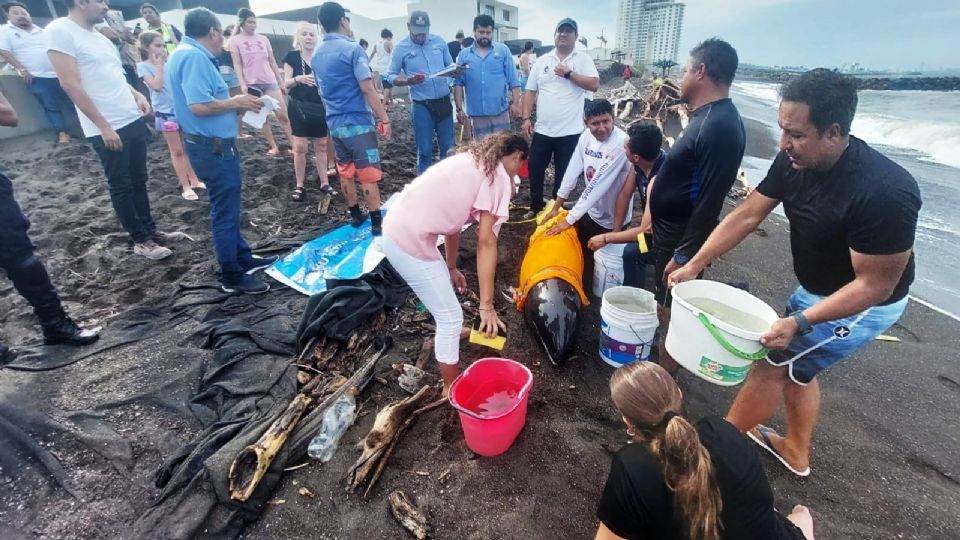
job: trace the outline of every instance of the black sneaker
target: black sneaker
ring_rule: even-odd
[[[240,274],[239,278],[222,281],[221,290],[228,293],[257,294],[265,293],[270,290],[270,285],[256,278],[246,274]]]
[[[244,273],[248,274],[252,274],[260,270],[266,269],[271,266],[279,260],[279,256],[275,255],[261,256],[253,255],[253,258],[248,262],[240,262],[240,265],[243,269]]]
[[[360,209],[359,205],[355,205],[348,208],[351,218],[351,225],[356,228],[359,228],[363,224],[365,217],[362,213]]]
[[[84,329],[80,327],[65,314],[61,314],[52,318],[40,321],[44,337],[45,343],[49,345],[58,344],[63,344],[83,346],[91,344],[97,341],[99,337],[98,331],[94,330]]]

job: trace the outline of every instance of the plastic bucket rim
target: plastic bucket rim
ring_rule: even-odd
[[[455,379],[451,384],[447,399],[450,404],[459,412],[480,420],[495,420],[513,413],[524,399],[532,386],[533,380],[533,375],[529,368],[523,364],[514,360],[510,359],[495,357],[488,357],[476,360],[462,372]],[[467,409],[455,402],[453,398],[454,392],[454,388],[469,372],[475,365],[489,361],[505,361],[513,363],[523,368],[527,376],[527,381],[517,394],[515,402],[511,407],[503,411],[493,415],[483,415]]]
[[[766,303],[749,293],[726,284],[710,280],[696,280],[678,284],[674,288],[672,296],[672,300],[691,312],[697,318],[702,312],[715,327],[743,339],[758,341],[767,332],[753,332],[736,327],[705,312],[689,303],[680,296],[676,294],[676,287],[681,287],[687,283],[703,282],[719,285],[725,288],[745,294],[769,307]],[[770,309],[776,314],[776,311],[771,308]]]
[[[613,314],[618,315],[622,313],[628,318],[653,316],[656,317],[657,313],[655,295],[649,291],[641,288],[622,285],[607,288],[601,298],[601,311],[604,307]],[[653,300],[653,310],[648,312],[635,312],[623,309],[606,300],[608,294],[615,294],[619,292],[630,292],[635,298],[639,292],[639,296],[643,296],[645,300]]]

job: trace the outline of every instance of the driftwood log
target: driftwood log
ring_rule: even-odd
[[[367,497],[382,473],[398,441],[419,415],[442,406],[448,401],[443,397],[426,405],[422,405],[436,393],[436,389],[426,385],[414,395],[387,405],[376,416],[373,427],[360,444],[361,454],[348,473],[348,490],[352,492],[365,485],[364,498]]]
[[[309,382],[291,402],[281,416],[277,418],[257,441],[240,451],[232,463],[229,472],[229,486],[232,499],[240,501],[248,500],[268,470],[274,458],[280,450],[304,413],[313,402],[320,401],[317,409],[324,410],[334,403],[343,393],[349,391],[358,394],[372,378],[374,366],[384,355],[392,343],[388,338],[366,363],[349,380],[337,375],[315,376]]]
[[[399,490],[391,492],[388,496],[388,500],[392,514],[396,520],[419,540],[424,540],[430,537],[430,526],[424,512],[416,506],[404,492]]]

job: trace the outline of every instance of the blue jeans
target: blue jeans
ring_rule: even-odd
[[[67,128],[62,111],[64,106],[71,103],[62,88],[57,78],[46,78],[34,77],[29,85],[29,89],[41,104],[44,109],[45,115],[51,126],[58,132],[66,132]]]
[[[909,300],[905,296],[902,300],[883,306],[875,306],[863,312],[841,319],[820,323],[813,326],[809,334],[795,337],[786,350],[770,352],[767,357],[768,363],[778,366],[788,366],[789,375],[793,382],[802,385],[810,383],[819,372],[848,357],[871,342],[897,322],[904,311]],[[814,294],[799,286],[787,301],[786,314],[804,310],[824,300],[825,297]]]
[[[439,121],[435,120],[425,105],[414,103],[411,112],[417,150],[417,174],[422,174],[433,162],[433,149],[434,131],[439,147],[440,160],[445,158],[454,145],[454,128],[453,115]]]
[[[122,142],[122,148],[119,152],[107,149],[100,135],[89,138],[103,165],[107,178],[111,202],[123,229],[127,232],[134,243],[143,243],[151,238],[156,229],[151,213],[147,187],[148,178],[147,159],[147,147],[152,137],[142,118],[116,130]]]
[[[646,268],[648,265],[652,266],[655,264],[654,253],[651,249],[645,253],[640,253],[638,242],[630,242],[625,245],[622,257],[623,261],[624,276],[623,285],[638,288],[645,288],[646,280]]]
[[[251,249],[240,233],[240,215],[242,188],[242,182],[239,155],[233,139],[222,140],[185,135],[185,148],[191,164],[199,179],[205,183],[209,195],[212,238],[217,259],[221,269],[222,281],[226,283],[238,280],[243,274],[243,263],[251,263],[253,259]]]

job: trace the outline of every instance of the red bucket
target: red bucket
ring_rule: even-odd
[[[483,456],[497,456],[508,450],[524,426],[529,393],[533,381],[531,371],[524,365],[512,360],[500,358],[484,358],[473,363],[453,382],[449,395],[449,401],[458,411],[467,446],[474,452]]]
[[[522,162],[518,172],[518,176],[522,179],[528,179],[529,175],[528,160],[524,159]]]

